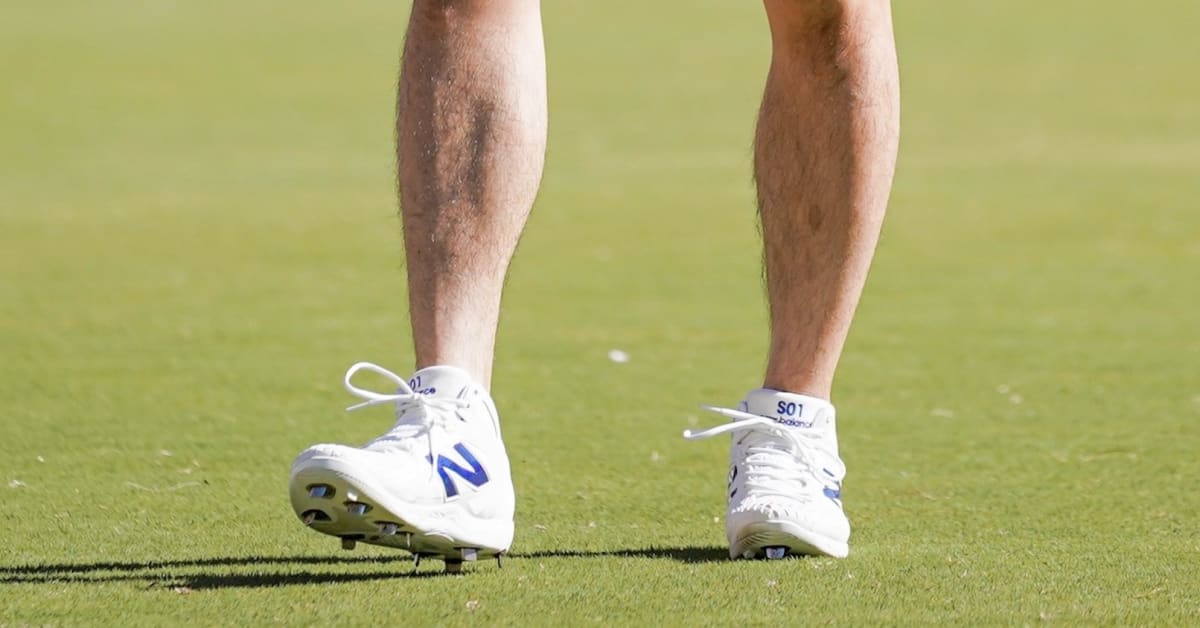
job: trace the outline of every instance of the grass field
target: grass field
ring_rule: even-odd
[[[765,331],[750,183],[749,142],[768,49],[760,6],[726,1],[546,3],[552,120],[546,181],[509,282],[495,384],[518,489],[517,540],[504,570],[482,563],[458,578],[377,548],[341,552],[336,541],[305,530],[290,511],[285,485],[291,457],[313,441],[364,441],[390,424],[386,409],[345,416],[341,372],[364,358],[405,370],[411,365],[393,188],[391,128],[395,65],[407,8],[402,2],[288,3],[267,0],[145,3],[70,0],[0,6],[0,497],[0,625],[345,624],[1200,624],[1200,220],[1200,82],[1194,80],[1200,4],[1165,0],[1135,9],[1117,2],[897,2],[904,87],[904,140],[889,222],[836,385],[853,539],[849,559],[727,562],[722,528],[725,443],[685,443],[680,430],[714,421],[697,403],[733,403],[762,376]],[[626,365],[606,359],[612,348],[629,352]]]

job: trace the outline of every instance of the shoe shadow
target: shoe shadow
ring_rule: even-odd
[[[110,562],[29,564],[9,566],[0,565],[0,584],[90,584],[124,582],[143,582],[146,590],[168,589],[181,593],[207,589],[280,587],[294,585],[356,582],[393,579],[417,579],[451,577],[448,573],[423,567],[417,570],[407,554],[392,557],[270,556],[219,557],[162,561],[114,561]],[[509,553],[504,561],[541,560],[567,558],[603,558],[607,557],[665,559],[688,563],[708,563],[728,560],[727,550],[716,547],[670,547],[591,551],[543,551]],[[368,571],[338,571],[333,569],[371,565],[379,567]],[[441,564],[436,560],[429,560],[425,564]]]
[[[123,582],[144,582],[146,589],[175,589],[181,593],[187,590],[241,587],[269,587],[302,584],[336,583],[397,578],[425,578],[442,575],[436,572],[412,570],[412,560],[404,556],[383,557],[249,556],[245,557],[218,557],[184,560],[38,564],[0,566],[0,584],[89,584]],[[323,566],[334,567],[377,565],[385,568],[362,572],[349,572],[312,569]]]
[[[134,561],[124,561],[81,563],[35,564],[11,566],[0,566],[0,578],[18,574],[39,574],[63,572],[79,575],[83,575],[95,572],[125,572],[149,570],[168,570],[174,568],[225,567],[270,564],[321,565],[405,561],[403,557],[399,555],[394,557],[295,556],[291,557],[275,556],[218,557],[194,559],[138,562]]]
[[[608,557],[629,558],[670,559],[678,562],[694,564],[701,563],[728,562],[729,558],[728,548],[711,546],[709,547],[658,547],[629,549],[590,551],[564,550],[552,550],[529,552],[516,552],[509,555],[513,558],[522,559],[555,558],[604,558]]]

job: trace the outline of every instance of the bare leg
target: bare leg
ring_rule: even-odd
[[[833,377],[876,246],[893,178],[899,131],[899,85],[890,7],[888,0],[799,1],[765,0],[773,42],[773,54],[756,133],[755,168],[764,242],[766,279],[770,308],[771,336],[764,387],[829,399]]]
[[[538,0],[417,0],[413,6],[404,51],[397,107],[397,145],[401,212],[403,221],[416,366],[451,365],[465,369],[485,387],[489,386],[502,290],[507,269],[535,197],[543,169],[547,122],[544,48]]]

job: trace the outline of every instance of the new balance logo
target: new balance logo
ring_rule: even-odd
[[[447,498],[455,497],[460,493],[457,486],[450,476],[450,471],[475,487],[478,488],[489,481],[488,474],[482,465],[462,443],[457,443],[453,448],[467,466],[465,467],[454,460],[442,454],[437,455],[436,464],[431,455],[426,457],[430,463],[435,465],[438,474],[443,484]]]
[[[772,417],[776,422],[789,427],[796,427],[809,428],[813,426],[813,421],[803,421],[802,418],[804,410],[804,405],[799,403],[792,402],[778,401],[776,409],[776,416]]]
[[[842,486],[841,482],[836,482],[835,487],[827,486],[823,487],[823,494],[837,505],[841,506],[841,490]],[[822,472],[830,478],[836,478],[836,475],[828,469],[823,468]]]
[[[780,417],[774,417],[774,420],[778,423],[790,427],[811,428],[815,424],[811,421],[807,422],[797,419],[792,419]]]

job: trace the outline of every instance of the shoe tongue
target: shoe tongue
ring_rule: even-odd
[[[418,394],[436,398],[455,398],[460,397],[465,389],[477,386],[471,375],[462,369],[450,366],[432,366],[417,371],[408,381],[409,386]]]
[[[819,437],[810,443],[817,455],[815,461],[830,478],[840,481],[846,472],[839,456],[836,429],[835,407],[828,401],[820,398],[761,388],[749,392],[743,403],[743,411],[771,419],[777,423],[790,429],[812,433]]]
[[[834,431],[835,415],[834,406],[828,401],[820,398],[761,388],[749,392],[744,400],[745,412],[766,417],[785,427],[802,430]]]

